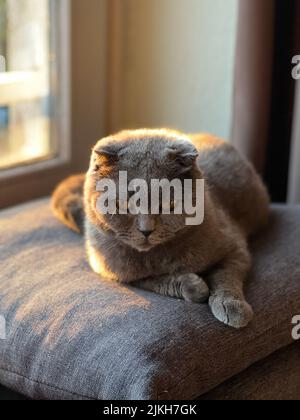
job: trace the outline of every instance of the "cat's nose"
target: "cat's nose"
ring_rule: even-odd
[[[146,238],[150,237],[150,236],[153,232],[155,230],[140,230],[140,231]]]

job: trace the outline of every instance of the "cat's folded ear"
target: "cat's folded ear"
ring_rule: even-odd
[[[118,144],[111,143],[107,144],[101,144],[101,140],[93,149],[92,152],[93,150],[94,159],[100,164],[111,164],[117,162],[119,156],[120,148]]]
[[[119,157],[120,148],[118,144],[114,144],[112,141],[108,143],[102,140],[100,140],[92,150],[92,155],[91,159],[90,170],[94,173],[99,173],[100,169],[103,175],[104,174],[113,167],[117,165]]]
[[[175,162],[181,170],[181,173],[187,172],[193,168],[196,164],[199,154],[197,150],[192,143],[186,142],[175,144],[167,148],[167,155],[170,161]]]

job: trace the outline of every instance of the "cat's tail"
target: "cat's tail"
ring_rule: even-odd
[[[85,174],[80,174],[68,178],[58,185],[52,196],[52,200],[51,204],[53,212],[57,219],[74,231],[83,235],[84,229],[84,217],[83,190],[85,179]]]

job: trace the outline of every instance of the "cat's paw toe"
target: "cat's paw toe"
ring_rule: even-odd
[[[210,298],[209,303],[212,311],[214,315],[218,320],[227,325],[234,328],[239,329],[246,327],[253,318],[254,315],[251,306],[245,301],[232,298],[227,298],[215,296]]]
[[[181,286],[182,295],[184,299],[189,302],[198,303],[204,303],[208,301],[209,295],[209,289],[207,285],[202,278],[194,274],[186,274],[179,277],[179,279]]]

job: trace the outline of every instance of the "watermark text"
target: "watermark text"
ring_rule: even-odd
[[[294,66],[292,70],[292,76],[294,80],[300,80],[300,55],[297,55],[292,58],[292,63]]]
[[[98,181],[96,189],[101,193],[97,201],[97,211],[102,214],[107,214],[114,215],[118,214],[123,215],[129,214],[134,215],[168,215],[172,214],[179,215],[185,215],[185,223],[190,226],[203,224],[204,218],[205,182],[203,179],[186,179],[182,180],[178,179],[170,180],[164,179],[160,180],[152,178],[150,186],[144,179],[134,179],[128,183],[128,176],[126,171],[120,171],[119,174],[118,186],[112,179],[105,179]]]
[[[0,315],[0,340],[5,340],[6,338],[6,321],[4,317]]]
[[[294,327],[292,330],[292,338],[295,340],[300,340],[300,315],[296,315],[298,316],[294,316],[292,320],[292,325],[293,323]]]

